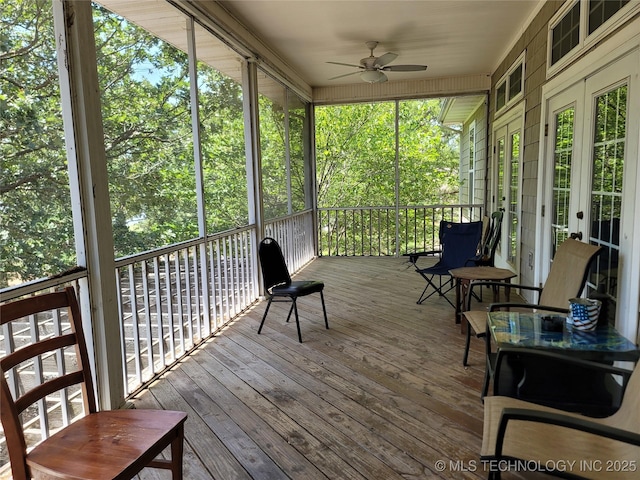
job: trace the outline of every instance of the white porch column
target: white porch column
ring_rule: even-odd
[[[66,146],[69,171],[77,257],[78,265],[88,268],[88,291],[81,292],[85,324],[91,321],[90,330],[93,335],[94,371],[100,409],[116,409],[124,403],[124,389],[119,320],[115,274],[114,249],[99,88],[97,73],[91,2],[63,0],[54,0],[53,5]]]
[[[248,61],[244,63],[242,87],[243,91],[243,101],[245,136],[246,163],[249,224],[255,224],[252,238],[253,252],[253,264],[258,267],[257,248],[259,241],[264,235],[264,225],[261,165],[259,123],[257,67],[254,61]],[[259,295],[263,295],[261,276],[258,268],[254,268],[254,285],[258,285]]]

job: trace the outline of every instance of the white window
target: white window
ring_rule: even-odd
[[[495,93],[496,102],[495,107],[496,113],[498,113],[514,104],[522,98],[524,90],[524,76],[525,52],[523,52],[508,70],[506,74],[497,82]]]
[[[551,20],[548,27],[547,77],[554,75],[570,62],[582,54],[591,46],[640,10],[640,2],[627,0],[570,0],[561,8]]]

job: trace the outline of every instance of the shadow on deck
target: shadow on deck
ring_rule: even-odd
[[[256,334],[266,301],[253,307],[134,399],[137,408],[159,407],[188,411],[185,438],[185,479],[351,479],[486,478],[479,461],[483,412],[480,394],[484,370],[484,344],[474,338],[467,369],[461,365],[465,338],[454,321],[454,311],[444,299],[433,297],[420,306],[415,303],[425,283],[401,257],[323,257],[311,262],[297,277],[324,280],[330,330],[325,329],[318,294],[299,299],[303,344],[298,343],[295,322],[285,323],[288,304],[274,302],[261,335]],[[147,469],[140,478],[160,478],[163,473]]]

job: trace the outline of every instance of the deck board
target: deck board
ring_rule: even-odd
[[[487,478],[483,471],[455,471],[450,465],[470,466],[478,461],[481,443],[483,410],[480,395],[484,369],[483,343],[473,340],[468,368],[461,366],[465,338],[454,321],[453,309],[444,299],[433,297],[420,306],[415,303],[425,283],[400,257],[326,257],[313,260],[297,277],[323,280],[330,330],[325,329],[318,294],[299,299],[303,344],[298,343],[295,322],[285,323],[289,304],[273,303],[261,335],[256,332],[267,302],[260,302],[223,330],[134,399],[138,408],[182,409],[189,413],[185,433],[185,479],[355,479],[378,480],[443,478]],[[148,469],[139,478],[168,478]],[[447,467],[442,473],[436,467],[436,461],[445,460]]]

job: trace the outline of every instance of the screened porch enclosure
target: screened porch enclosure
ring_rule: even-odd
[[[617,298],[612,320],[627,338],[638,338],[639,235],[632,216],[639,197],[637,94],[640,51],[640,2],[615,2],[618,10],[583,32],[580,25],[589,15],[572,16],[567,3],[547,2],[493,73],[393,87],[378,100],[374,94],[356,102],[347,88],[314,88],[215,21],[213,2],[104,0],[99,2],[33,0],[7,4],[2,13],[13,54],[6,62],[16,77],[0,85],[2,176],[0,302],[72,285],[77,291],[85,323],[99,404],[104,409],[132,406],[185,409],[194,421],[186,446],[187,478],[297,478],[343,478],[456,478],[479,457],[482,407],[479,394],[484,366],[481,342],[472,343],[470,369],[462,368],[463,339],[449,304],[437,298],[427,306],[414,303],[424,285],[402,255],[439,248],[438,221],[474,221],[508,206],[501,256],[526,284],[542,284],[553,256],[549,246],[577,230],[583,214],[600,222],[584,229],[585,240],[608,249],[598,263],[598,281],[588,288]],[[298,344],[293,322],[285,323],[286,307],[274,307],[260,336],[256,331],[265,305],[256,245],[267,235],[281,244],[290,270],[301,277],[316,277],[325,281],[329,330],[324,329],[320,306],[310,297],[300,310],[303,344]],[[34,444],[79,415],[77,392],[50,397],[25,419]],[[0,354],[18,349],[33,338],[70,328],[63,314],[27,318],[19,330],[0,330]],[[575,92],[574,83],[597,92],[595,148],[575,149],[555,130],[588,129],[590,90]],[[13,390],[29,389],[65,363],[54,355],[41,364],[29,363],[8,380]],[[560,32],[564,14],[574,17],[581,38],[566,49],[556,42],[549,50],[553,64],[546,69],[546,36]],[[6,441],[0,431],[0,477],[7,472]],[[579,156],[594,151],[593,173]],[[478,463],[464,478],[484,478]],[[590,203],[574,210],[571,195]],[[581,174],[570,188],[568,168]],[[576,107],[577,115],[558,115],[569,105]],[[624,69],[612,61],[619,56],[632,66]],[[435,472],[436,461],[445,460],[446,470]]]
[[[215,346],[216,338],[226,330],[239,328],[245,321],[245,316],[264,307],[259,301],[259,287],[255,280],[258,268],[254,253],[253,229],[246,228],[180,244],[116,260],[117,301],[121,347],[119,351],[125,398],[130,402],[151,385],[205,345]],[[266,223],[265,234],[276,238],[283,248],[288,265],[302,276],[313,274],[315,252],[309,239],[316,230],[310,214],[302,214]],[[81,414],[77,407],[79,392],[72,392],[64,398],[53,394],[41,408],[32,410],[26,420],[30,430],[29,439],[35,444]],[[373,269],[379,282],[387,283],[386,275],[392,276],[402,292],[396,301],[415,311],[409,315],[421,314],[415,304],[415,293],[418,277],[401,256],[361,254],[358,258],[369,259],[366,269]],[[15,351],[32,339],[45,337],[57,331],[67,331],[70,327],[64,316],[53,312],[48,315],[35,316],[27,320],[19,331],[3,330],[0,345],[2,351]],[[361,272],[358,263],[346,263],[344,273],[334,262],[347,260],[334,256],[325,256],[329,269],[318,272],[337,294],[340,281],[352,286],[346,294],[357,296],[366,289],[379,289],[381,285],[370,286],[369,272]],[[86,313],[87,274],[81,271],[75,273],[3,292],[3,298],[8,294],[23,296],[73,285],[80,296],[82,310]],[[59,358],[52,356],[44,364],[30,363],[21,366],[18,374],[10,378],[11,389],[27,390],[38,384],[48,373],[65,367]],[[481,210],[459,205],[421,211],[429,218],[467,219],[480,214]],[[307,330],[315,325],[309,317],[317,309],[306,310],[309,301],[305,299],[302,324],[305,331],[305,342],[316,342],[314,333],[307,340]],[[457,338],[463,339],[453,321],[453,310],[446,308],[437,314],[447,318],[443,321]],[[277,306],[267,323],[264,337],[281,322],[282,307]],[[349,314],[341,311],[339,295],[331,303],[337,321],[349,321]],[[437,248],[437,239],[431,237],[423,243],[429,249]],[[361,309],[353,301],[348,300],[349,311]],[[330,310],[330,327],[335,328],[333,315]],[[424,226],[415,224],[410,230],[417,231]],[[356,285],[363,280],[367,286],[361,288]],[[3,456],[2,461],[6,469],[8,459]],[[0,447],[6,439],[0,437]],[[442,309],[436,305],[427,308]]]
[[[90,338],[98,396],[102,408],[117,408],[257,302],[262,294],[255,246],[263,236],[273,236],[282,245],[293,273],[319,255],[399,256],[409,251],[437,248],[436,218],[463,221],[482,218],[481,204],[427,204],[413,177],[411,184],[419,193],[410,198],[400,186],[411,172],[411,136],[438,127],[439,100],[392,102],[382,105],[388,117],[364,119],[386,137],[380,166],[385,175],[371,178],[364,191],[385,185],[365,216],[343,206],[324,213],[317,209],[318,188],[322,188],[326,204],[339,205],[318,179],[311,140],[312,112],[309,99],[232,49],[186,13],[174,9],[166,21],[182,26],[159,37],[98,4],[40,0],[7,10],[17,26],[24,21],[24,28],[12,30],[14,46],[29,45],[14,56],[16,71],[24,70],[24,83],[40,101],[29,112],[31,123],[2,147],[16,161],[8,191],[13,215],[6,257],[16,260],[3,273],[2,302],[71,284],[77,290]],[[30,319],[22,333],[2,332],[2,351],[11,351],[31,337],[69,326],[52,316]],[[74,413],[54,398],[31,419],[45,438],[51,426],[71,421]],[[448,131],[443,143],[447,148],[447,173],[457,175],[457,132]],[[23,213],[35,205],[41,211],[30,220],[45,219],[36,238]],[[31,363],[21,372],[36,384],[47,369]],[[58,140],[50,143],[42,136],[26,135],[43,128]],[[448,200],[457,200],[455,177],[446,193]],[[37,31],[49,42],[28,42]],[[19,378],[13,379],[12,388],[26,388]],[[67,66],[93,63],[95,70]],[[15,114],[25,114],[20,103],[14,105]],[[32,149],[22,149],[27,140],[33,142]],[[37,64],[38,72],[29,71],[30,64]],[[400,135],[401,144],[388,140]],[[353,204],[368,200],[360,195]],[[48,409],[56,420],[48,422]],[[401,167],[404,177],[393,174]]]

